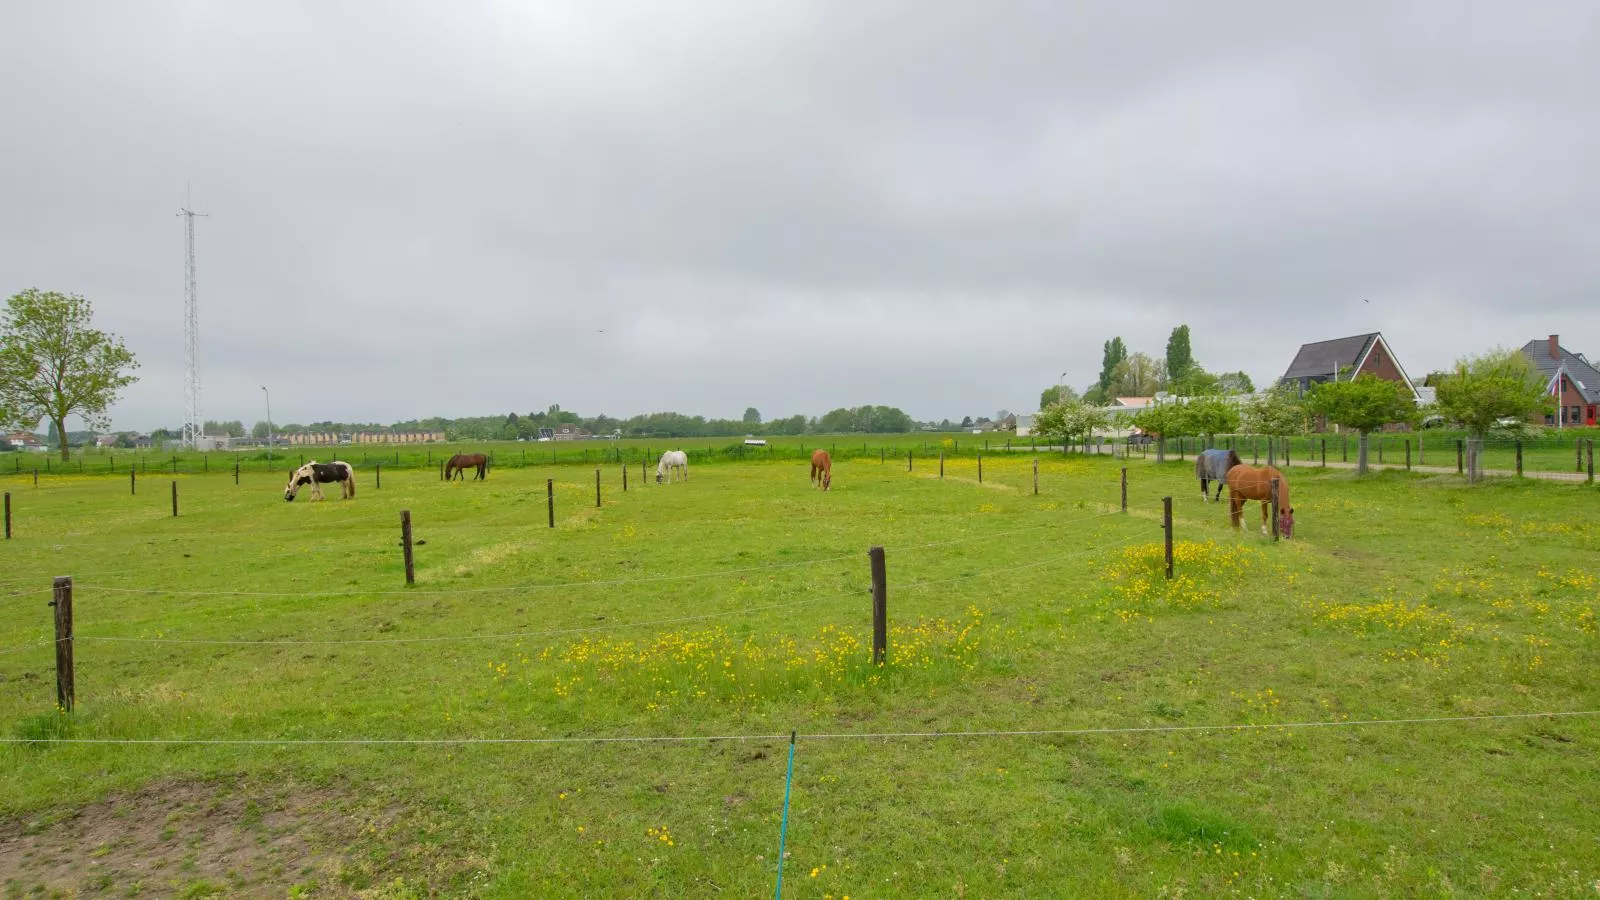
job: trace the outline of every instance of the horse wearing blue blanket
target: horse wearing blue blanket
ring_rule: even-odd
[[[1220,449],[1207,449],[1196,456],[1195,472],[1200,481],[1202,503],[1208,500],[1220,501],[1220,495],[1226,482],[1227,473],[1231,468],[1241,465],[1242,461],[1235,451]],[[1208,497],[1208,489],[1210,481],[1215,481],[1217,485],[1215,497]]]

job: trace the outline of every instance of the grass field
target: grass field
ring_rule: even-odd
[[[1592,895],[1600,882],[1600,721],[1582,716],[1388,724],[1351,723],[1596,710],[1598,495],[1590,485],[1497,481],[1470,488],[1456,477],[1292,470],[1297,539],[1279,544],[1226,527],[1225,507],[1201,504],[1187,465],[1131,463],[1128,514],[1120,513],[1117,461],[1043,455],[1036,497],[1028,459],[962,459],[946,464],[843,460],[828,494],[809,489],[803,464],[752,462],[693,467],[688,484],[619,483],[617,466],[603,468],[604,507],[595,509],[593,471],[570,465],[496,469],[487,482],[443,484],[429,468],[361,474],[356,500],[284,504],[279,473],[178,475],[182,515],[172,518],[167,476],[128,482],[99,475],[0,476],[13,498],[15,539],[0,545],[0,734],[11,739],[207,739],[261,743],[8,743],[0,747],[0,884],[10,897],[41,891],[166,895],[757,896],[773,892],[791,730],[797,731],[783,892],[791,897]],[[78,710],[55,711],[48,585],[56,574],[74,576]],[[868,547],[887,547],[890,663],[872,667]],[[1175,496],[1178,578],[1162,578],[1160,497]],[[397,522],[410,509],[417,539],[417,585],[405,588]],[[678,736],[682,741],[471,743],[462,740]],[[557,528],[546,527],[545,479],[556,479]],[[368,739],[447,743],[302,743]]]

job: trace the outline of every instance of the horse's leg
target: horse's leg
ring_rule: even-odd
[[[1202,503],[1207,502],[1209,498],[1208,494],[1209,480],[1204,477],[1200,478],[1201,497]],[[1220,494],[1220,487],[1219,489],[1219,496]]]
[[[1245,500],[1236,494],[1230,493],[1230,521],[1233,528],[1237,529],[1241,527],[1242,511]]]
[[[1261,506],[1262,534],[1265,536],[1270,533],[1269,526],[1269,502],[1266,500],[1261,500]]]

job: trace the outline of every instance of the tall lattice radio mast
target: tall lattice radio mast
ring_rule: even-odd
[[[177,214],[185,219],[186,254],[185,260],[185,345],[184,422],[182,432],[182,443],[184,447],[195,448],[202,433],[200,414],[200,395],[198,306],[195,247],[195,217],[206,215],[196,213],[187,207],[187,205]]]

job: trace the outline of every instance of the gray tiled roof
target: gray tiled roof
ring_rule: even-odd
[[[1290,380],[1309,377],[1330,376],[1337,370],[1352,368],[1359,362],[1370,346],[1378,338],[1378,332],[1303,345],[1282,378]]]
[[[1564,369],[1587,403],[1600,402],[1600,372],[1582,358],[1558,346],[1559,359],[1552,359],[1548,350],[1548,340],[1537,339],[1527,343],[1521,350],[1527,356],[1538,371],[1548,379],[1553,377],[1559,369]]]

